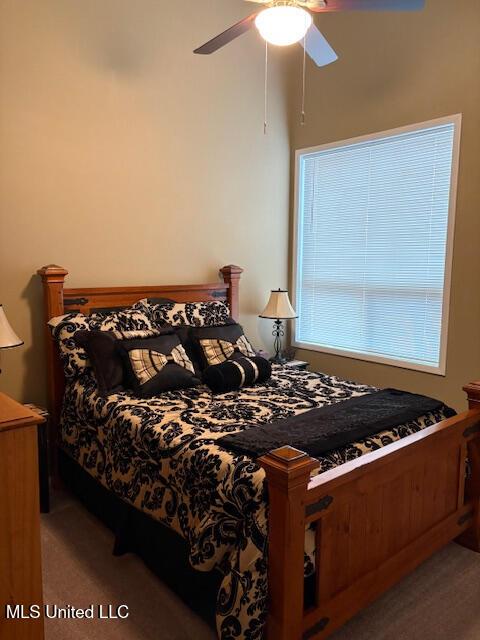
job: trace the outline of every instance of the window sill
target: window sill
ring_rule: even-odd
[[[331,348],[309,343],[300,342],[293,340],[292,345],[297,348],[333,355],[369,362],[422,372],[445,377],[446,373],[445,363],[441,362],[439,366],[428,365],[380,356]]]

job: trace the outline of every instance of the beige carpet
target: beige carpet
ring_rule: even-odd
[[[118,558],[111,555],[113,535],[75,500],[64,496],[56,499],[51,513],[42,517],[44,581],[44,598],[46,603],[84,607],[90,604],[128,604],[130,612],[128,620],[46,620],[46,640],[213,640],[216,636],[203,620],[199,618],[132,554]],[[480,640],[480,556],[452,543],[331,637],[335,640]]]

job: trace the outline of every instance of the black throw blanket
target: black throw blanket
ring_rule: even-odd
[[[376,392],[342,401],[278,421],[249,428],[243,431],[221,437],[215,443],[230,451],[255,458],[284,445],[290,445],[305,452],[313,457],[318,457],[327,452],[383,431],[391,429],[419,418],[426,414],[443,408],[446,418],[455,415],[455,411],[437,400],[424,396],[393,389],[386,389]]]

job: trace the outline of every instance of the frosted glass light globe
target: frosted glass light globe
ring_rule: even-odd
[[[255,20],[255,24],[262,37],[271,44],[281,46],[285,46],[293,44],[303,39],[312,22],[311,14],[299,7],[286,5],[272,7],[264,10],[258,14]]]

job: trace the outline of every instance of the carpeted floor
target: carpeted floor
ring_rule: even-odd
[[[215,640],[216,634],[131,553],[118,558],[111,555],[113,535],[74,499],[63,496],[56,498],[51,514],[42,516],[44,587],[45,603],[83,607],[92,604],[128,604],[130,614],[127,620],[46,620],[46,640]],[[480,640],[480,556],[452,543],[332,636],[332,640]]]

